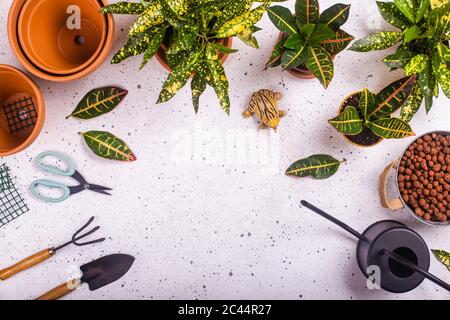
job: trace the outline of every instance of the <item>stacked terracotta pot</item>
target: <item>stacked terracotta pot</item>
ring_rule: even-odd
[[[32,74],[42,79],[57,82],[72,81],[86,76],[96,70],[105,60],[108,56],[112,47],[114,36],[114,23],[112,15],[102,15],[99,10],[108,3],[102,0],[14,0],[11,6],[8,19],[8,34],[10,45],[15,55],[23,67]],[[5,156],[16,153],[28,147],[38,136],[44,123],[45,109],[44,101],[41,93],[37,87],[25,74],[14,68],[0,64],[1,81],[0,85],[5,89],[0,96],[0,156]],[[13,130],[11,123],[18,122],[29,121],[26,130]],[[27,101],[25,110],[23,101]]]

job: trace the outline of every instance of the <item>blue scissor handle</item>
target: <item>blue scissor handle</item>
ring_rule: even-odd
[[[63,176],[73,176],[76,170],[74,162],[68,157],[63,154],[57,152],[47,151],[49,152],[44,152],[38,155],[36,160],[37,164],[38,167],[42,170],[56,175]],[[50,156],[62,161],[66,164],[68,168],[67,171],[61,170],[56,167],[43,164],[43,158],[47,157]]]
[[[30,189],[31,193],[37,198],[46,202],[57,203],[61,202],[67,199],[70,195],[70,190],[67,186],[60,183],[55,182],[47,180],[36,180],[31,183]],[[60,189],[63,191],[63,195],[61,197],[57,198],[46,197],[41,194],[38,190],[38,186],[42,186],[55,189]]]

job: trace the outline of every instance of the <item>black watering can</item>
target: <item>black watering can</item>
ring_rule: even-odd
[[[301,204],[311,210],[339,226],[359,239],[357,246],[357,262],[363,274],[368,278],[374,276],[369,270],[375,271],[374,266],[379,272],[378,278],[380,282],[379,285],[384,290],[395,293],[402,293],[410,291],[414,289],[422,283],[425,278],[435,283],[450,292],[450,285],[428,272],[430,264],[430,257],[429,250],[425,242],[421,236],[403,224],[395,221],[389,220],[380,221],[371,225],[361,234],[346,224],[303,200]]]

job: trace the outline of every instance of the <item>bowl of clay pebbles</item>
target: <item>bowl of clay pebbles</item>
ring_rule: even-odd
[[[446,226],[450,225],[450,132],[446,131],[435,131],[424,135],[418,138],[408,146],[401,158],[390,164],[386,168],[380,177],[379,194],[383,207],[388,208],[394,211],[404,208],[416,218],[429,225],[438,226]],[[387,193],[387,183],[389,172],[396,169],[396,181],[399,198],[390,200]]]

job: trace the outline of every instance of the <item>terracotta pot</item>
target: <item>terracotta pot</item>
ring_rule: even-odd
[[[91,64],[98,56],[103,48],[107,33],[107,18],[100,13],[101,5],[97,0],[61,0],[57,1],[45,0],[34,0],[25,3],[19,16],[18,33],[20,43],[26,55],[36,66],[50,73],[65,75],[77,73]],[[81,17],[81,28],[72,30],[66,26],[69,15],[66,11],[72,5],[79,6]]]
[[[166,55],[167,47],[165,44],[162,44],[157,52],[156,57],[160,64],[169,72],[173,71],[172,70],[169,65],[167,61]],[[231,38],[227,38],[225,39],[220,39],[219,43],[227,47],[227,48],[231,48],[232,47],[233,39]],[[229,54],[225,53],[219,53],[219,56],[223,64],[227,59]]]
[[[108,56],[112,48],[115,30],[114,20],[111,14],[105,15],[107,23],[106,38],[103,46],[100,51],[99,55],[95,58],[93,62],[84,69],[76,73],[63,75],[47,72],[34,64],[32,62],[27,56],[19,41],[18,32],[18,21],[21,10],[27,0],[13,0],[8,17],[8,36],[11,48],[15,56],[27,71],[40,78],[51,81],[60,82],[64,82],[76,80],[84,77],[96,70],[105,60]],[[102,7],[108,4],[106,0],[99,1]],[[74,0],[78,2],[82,0]],[[75,2],[71,0],[72,4]],[[46,0],[52,2],[54,1],[48,0]]]
[[[305,66],[307,65],[300,65],[299,67],[292,69],[286,69],[287,72],[292,75],[298,78],[310,80],[315,78],[314,74]],[[281,40],[284,37],[285,33],[281,32],[280,33],[277,42]],[[333,54],[332,59],[334,62],[335,56]]]
[[[14,154],[25,149],[33,143],[40,133],[44,123],[45,113],[45,104],[44,99],[39,89],[32,80],[23,73],[15,68],[7,65],[0,65],[0,95],[0,156],[6,156]],[[21,100],[20,104],[16,103]]]
[[[364,127],[363,132],[357,135],[351,136],[342,134],[343,137],[350,143],[358,147],[372,147],[381,143],[384,139],[373,134],[370,129]],[[358,91],[353,93],[346,97],[342,103],[339,108],[338,114],[340,114],[344,111],[346,107],[352,105],[360,112],[359,107],[359,99],[362,91]],[[367,144],[360,143],[357,141],[362,139],[366,139],[371,142]]]

